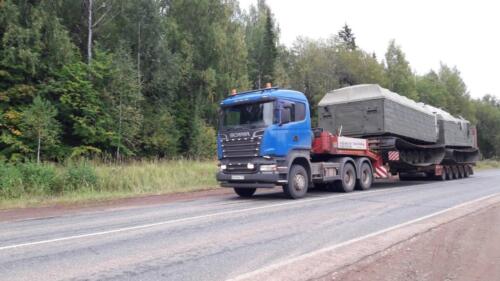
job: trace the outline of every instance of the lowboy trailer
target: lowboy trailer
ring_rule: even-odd
[[[223,187],[231,187],[241,197],[251,197],[258,188],[272,188],[276,186],[282,186],[284,193],[291,198],[299,198],[305,195],[310,187],[334,189],[349,193],[355,189],[366,190],[370,188],[375,178],[386,178],[397,174],[402,181],[422,177],[443,180],[467,177],[473,173],[472,167],[477,159],[478,152],[476,147],[451,147],[438,142],[438,127],[426,131],[425,140],[414,139],[419,135],[405,127],[401,120],[394,121],[397,126],[392,125],[390,119],[383,120],[386,130],[392,130],[397,133],[383,131],[378,124],[373,123],[369,115],[379,112],[380,108],[362,99],[363,109],[357,99],[347,101],[347,108],[341,103],[322,103],[329,106],[333,104],[339,107],[332,110],[327,108],[319,114],[320,124],[323,128],[311,129],[310,105],[303,93],[295,91],[269,87],[263,89],[233,94],[221,102],[221,120],[217,139],[219,164],[217,179]],[[417,120],[425,120],[426,124],[439,124],[428,119],[435,115],[412,104],[408,106]],[[344,126],[333,127],[339,119],[346,124],[345,131],[349,136],[340,135]],[[371,84],[361,90],[369,93],[375,89]],[[348,92],[349,99],[364,95],[354,95]],[[411,137],[396,134],[407,132]],[[401,112],[396,102],[396,107],[394,112]],[[406,121],[407,126],[412,127],[411,122]]]

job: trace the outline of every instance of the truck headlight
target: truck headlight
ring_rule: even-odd
[[[269,172],[276,171],[276,165],[274,164],[270,165],[261,165],[260,167],[260,171],[263,172]]]
[[[227,169],[227,166],[223,164],[221,165],[220,166],[220,171],[223,171]]]
[[[255,167],[253,163],[248,163],[247,165],[247,169],[251,169],[249,170],[254,169],[254,167]]]

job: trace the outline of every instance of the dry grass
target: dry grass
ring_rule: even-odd
[[[478,162],[476,166],[476,170],[495,169],[500,169],[500,160],[486,159],[488,160],[483,160]]]
[[[212,189],[217,187],[215,176],[217,166],[215,161],[172,160],[170,161],[139,161],[120,165],[96,163],[91,165],[97,178],[94,185],[81,186],[55,194],[24,194],[15,198],[0,198],[0,209],[5,208],[40,206],[59,204],[72,204],[107,200],[147,195],[164,194]],[[67,167],[58,167],[58,169],[70,169]]]

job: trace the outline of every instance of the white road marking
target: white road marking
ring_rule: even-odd
[[[294,201],[289,202],[242,209],[238,210],[234,210],[190,217],[164,221],[153,223],[135,226],[121,228],[104,231],[90,233],[57,238],[23,243],[4,246],[0,246],[0,251],[18,248],[38,245],[58,242],[78,239],[99,236],[110,234],[143,229],[159,226],[209,218],[226,215],[230,215],[252,211],[267,209],[285,206],[304,204],[311,202],[332,199],[343,198],[341,197],[362,195],[385,192],[389,194],[394,192],[389,191],[399,191],[406,187],[396,187],[398,188],[383,189],[352,193],[313,198]]]
[[[257,270],[242,274],[233,278],[226,280],[230,281],[251,280],[252,276],[253,276],[274,270],[291,263],[307,259],[316,255],[327,252],[335,250],[341,247],[347,246],[363,240],[389,232],[406,226],[412,224],[437,216],[447,212],[491,198],[500,194],[499,192],[462,203],[446,209],[403,223],[393,226],[359,237],[349,240],[327,247],[323,248],[292,258],[279,262]]]

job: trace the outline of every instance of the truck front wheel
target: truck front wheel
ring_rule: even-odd
[[[308,187],[308,176],[307,172],[303,166],[299,165],[293,165],[290,170],[288,184],[284,185],[283,190],[286,196],[290,198],[295,199],[303,197],[307,193]]]
[[[247,198],[252,197],[255,192],[256,192],[256,188],[234,188],[235,193],[241,197]]]

